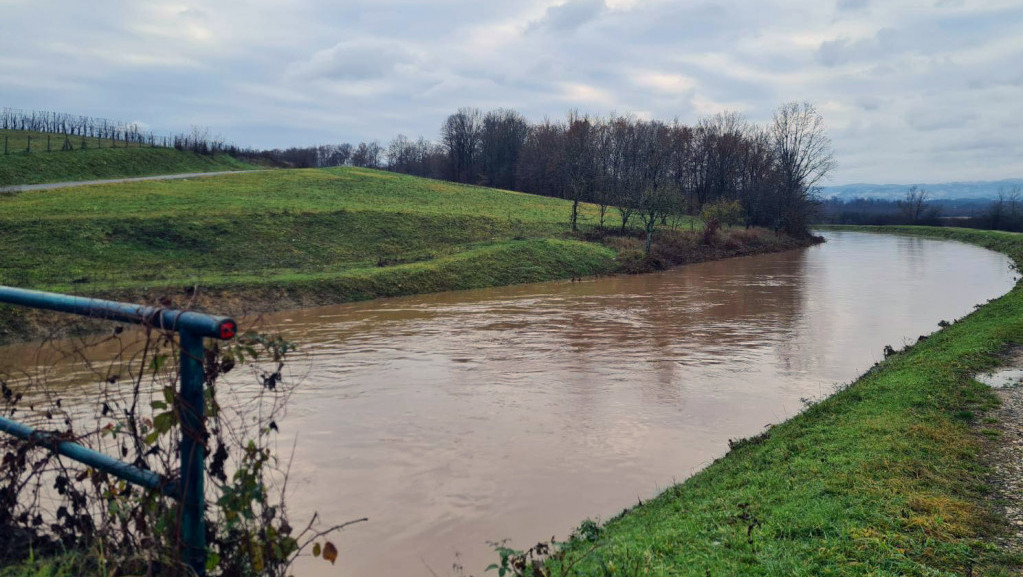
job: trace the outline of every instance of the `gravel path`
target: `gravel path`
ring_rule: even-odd
[[[1023,367],[1023,350],[1017,350],[1012,355],[1007,367],[991,374],[978,375],[977,379],[992,386],[1002,405],[988,415],[998,422],[982,425],[983,429],[999,431],[999,435],[986,444],[988,448],[987,455],[992,471],[991,476],[992,495],[997,510],[1003,513],[1014,528],[1014,532],[998,545],[1015,552],[1023,554],[1023,370],[1017,367]]]
[[[989,455],[993,464],[992,483],[996,499],[1008,519],[1015,527],[1015,537],[1000,545],[1023,553],[1023,387],[1016,387],[995,391],[1003,404],[991,415],[1000,422],[992,426],[1002,433],[1002,437],[992,444],[993,448]]]
[[[160,180],[170,180],[217,176],[223,175],[256,172],[262,172],[257,170],[240,170],[238,171],[228,171],[187,173],[168,175],[164,175],[84,181],[76,181],[53,183],[9,186],[0,188],[0,192],[20,192],[46,190],[93,185]]]

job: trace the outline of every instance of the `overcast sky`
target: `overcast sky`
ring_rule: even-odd
[[[564,117],[569,108],[592,114],[622,113],[687,122],[724,110],[740,111],[753,121],[766,122],[780,102],[805,99],[816,104],[828,122],[838,163],[831,183],[872,182],[908,183],[1023,177],[1023,0],[737,0],[717,2],[638,0],[597,0],[484,2],[479,0],[87,0],[0,0],[0,106],[71,112],[143,123],[159,132],[183,131],[196,124],[243,146],[272,147],[377,139],[384,143],[398,133],[435,139],[444,117],[462,106],[514,108],[533,120]]]

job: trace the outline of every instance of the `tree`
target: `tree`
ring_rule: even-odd
[[[625,233],[628,223],[638,206],[637,197],[639,169],[641,158],[638,136],[637,121],[630,117],[622,116],[611,120],[611,146],[613,150],[611,162],[611,176],[610,189],[611,201],[620,217],[620,233]]]
[[[565,128],[562,124],[546,120],[542,123],[532,126],[520,154],[517,171],[517,184],[520,191],[561,198],[565,198],[566,183],[564,166],[565,142],[564,136]]]
[[[515,189],[519,156],[529,133],[529,123],[515,111],[502,109],[489,112],[483,118],[481,139],[480,162],[483,174],[483,184],[497,188]]]
[[[916,186],[911,186],[907,192],[903,200],[898,202],[898,205],[905,218],[912,224],[918,223],[923,218],[925,211],[925,204],[929,196],[929,192]]]
[[[404,134],[400,134],[392,140],[388,147],[387,154],[387,164],[388,170],[409,174],[413,171],[416,160],[416,149],[414,144]]]
[[[570,222],[573,231],[577,231],[579,202],[593,189],[595,178],[595,153],[593,129],[593,125],[588,117],[570,113],[568,127],[564,135],[564,162],[566,177],[566,182],[571,195],[572,203]]]
[[[644,225],[646,236],[645,252],[649,255],[652,245],[653,235],[658,222],[663,222],[674,207],[678,195],[668,171],[670,150],[668,143],[669,137],[667,127],[662,123],[654,121],[637,123],[637,141],[638,155],[637,174],[633,181],[633,185],[638,193],[635,198],[637,203],[636,211]]]
[[[1016,231],[1020,228],[1018,203],[1023,192],[1023,187],[1017,185],[1007,189],[1005,188],[1000,189],[997,197],[990,205],[987,216],[988,220],[988,226],[993,229]]]
[[[379,168],[382,164],[383,149],[379,143],[375,141],[368,142],[361,142],[352,154],[351,161],[353,166],[369,168]]]
[[[475,108],[461,108],[456,113],[449,116],[442,128],[441,141],[448,154],[450,179],[459,182],[477,184],[479,177],[478,163],[482,137],[482,118],[480,110]]]
[[[775,112],[770,130],[773,143],[776,167],[778,175],[776,209],[779,218],[776,227],[794,236],[805,236],[808,232],[809,219],[814,209],[819,184],[835,166],[831,144],[823,119],[811,103],[786,103]]]

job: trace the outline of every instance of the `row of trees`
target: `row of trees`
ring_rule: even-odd
[[[911,225],[950,226],[1023,232],[1023,186],[1016,185],[1002,188],[994,199],[934,199],[926,189],[915,186],[909,188],[900,200],[858,198],[849,200],[829,199],[822,203],[821,221],[830,224],[879,225]]]
[[[259,151],[243,150],[227,142],[221,137],[211,135],[209,128],[193,127],[190,132],[164,136],[157,135],[135,122],[114,121],[102,118],[47,111],[27,111],[9,108],[0,109],[0,130],[18,130],[63,135],[65,144],[60,150],[74,150],[70,137],[80,138],[83,144],[78,148],[85,148],[84,142],[86,138],[102,141],[110,140],[112,147],[118,144],[157,147],[169,147],[208,155],[225,153],[242,156],[250,154],[259,154]]]
[[[822,117],[810,103],[781,105],[768,125],[754,125],[736,113],[718,114],[690,126],[677,122],[646,121],[630,116],[594,118],[572,112],[564,122],[548,121],[533,125],[515,111],[498,110],[485,113],[473,108],[460,109],[442,124],[439,144],[398,136],[388,148],[388,169],[400,172],[569,199],[573,201],[570,224],[577,229],[580,202],[592,202],[599,207],[599,227],[604,228],[613,217],[622,231],[638,219],[650,239],[656,227],[679,215],[698,215],[708,203],[739,201],[746,226],[766,226],[795,235],[806,234],[814,208],[816,187],[835,165]]]
[[[153,146],[167,146],[173,144],[174,137],[158,136],[138,123],[113,121],[107,119],[47,111],[26,111],[4,107],[0,113],[0,128],[10,130],[20,130],[90,138],[137,144],[147,144]]]
[[[830,224],[869,225],[927,225],[934,226],[941,225],[946,206],[940,202],[933,201],[927,190],[914,186],[909,189],[901,200],[866,198],[841,199],[833,198],[821,202],[820,221]],[[949,214],[959,213],[953,209]]]
[[[387,155],[385,149],[376,141],[362,142],[355,146],[349,143],[267,150],[239,150],[238,155],[246,158],[263,160],[274,165],[298,168],[316,168],[342,166],[346,165],[371,168],[385,168],[387,165],[385,160]]]
[[[531,123],[515,111],[500,109],[485,113],[466,107],[449,116],[441,127],[439,143],[399,135],[385,148],[376,142],[268,150],[239,149],[210,134],[208,129],[194,128],[190,133],[159,139],[136,124],[58,113],[2,110],[0,127],[164,145],[203,154],[225,153],[292,167],[361,166],[569,199],[573,201],[569,220],[573,229],[579,228],[579,203],[590,202],[599,206],[599,226],[604,229],[612,219],[622,232],[639,220],[650,239],[657,227],[680,215],[698,215],[710,203],[738,201],[746,226],[765,226],[795,235],[805,235],[814,210],[817,185],[834,166],[831,147],[821,116],[810,103],[781,105],[767,125],[753,124],[734,112],[708,117],[691,126],[675,121],[641,120],[632,116],[591,117],[572,112],[565,120]]]

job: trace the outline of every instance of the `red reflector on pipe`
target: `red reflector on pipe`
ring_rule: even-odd
[[[220,338],[225,340],[233,338],[236,334],[237,328],[233,321],[224,321],[220,326]]]

